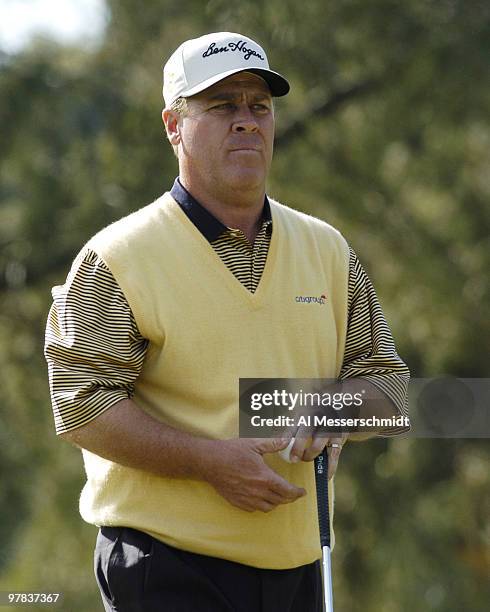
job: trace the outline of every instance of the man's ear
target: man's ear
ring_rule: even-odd
[[[162,118],[166,131],[168,139],[171,144],[175,146],[180,144],[181,140],[180,135],[179,114],[173,110],[167,109],[163,109],[162,114]]]

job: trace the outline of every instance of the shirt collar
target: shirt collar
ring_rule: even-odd
[[[177,176],[170,192],[171,195],[191,221],[210,243],[215,240],[229,228],[222,223],[196,200],[183,186]],[[272,220],[270,206],[267,196],[265,196],[262,217],[262,222],[268,221],[270,226]]]

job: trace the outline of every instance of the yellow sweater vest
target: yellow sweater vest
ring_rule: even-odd
[[[253,295],[232,275],[211,246],[168,193],[160,199],[100,231],[87,245],[98,253],[107,264],[126,297],[143,336],[149,339],[149,349],[132,398],[142,409],[164,423],[207,438],[222,439],[238,437],[238,378],[333,378],[339,374],[343,358],[347,319],[348,245],[338,231],[322,221],[271,201],[273,231],[266,265],[258,289]],[[321,556],[317,517],[313,463],[287,464],[276,455],[264,455],[266,462],[287,480],[306,489],[308,495],[293,503],[280,506],[269,513],[248,513],[229,504],[206,482],[158,477],[142,471],[128,468],[83,451],[87,480],[81,496],[80,511],[85,521],[98,525],[123,525],[145,531],[171,546],[263,568],[284,569],[310,563]],[[324,302],[296,298],[326,295]],[[330,486],[331,514],[333,518],[333,482]]]

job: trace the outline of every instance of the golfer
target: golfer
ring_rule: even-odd
[[[361,388],[383,392],[386,414],[404,414],[409,373],[397,353],[374,290],[353,250],[336,228],[296,210],[266,196],[266,183],[273,155],[274,97],[287,95],[290,86],[284,77],[270,69],[265,50],[247,36],[222,31],[184,42],[165,64],[163,124],[178,161],[179,175],[168,193],[102,230],[81,249],[63,286],[54,287],[45,345],[56,430],[59,435],[82,449],[87,479],[79,501],[82,519],[99,527],[95,553],[95,572],[105,611],[248,612],[321,611],[322,604],[319,543],[313,460],[327,444],[332,477],[345,436],[297,438],[290,463],[278,456],[288,439],[238,439],[238,378],[336,378],[352,393]],[[379,432],[391,436],[397,429]]]

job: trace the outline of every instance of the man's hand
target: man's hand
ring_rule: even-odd
[[[313,437],[309,437],[303,432],[299,431],[290,452],[290,462],[295,463],[301,461],[313,461],[327,446],[328,458],[328,478],[331,479],[335,473],[337,468],[340,455],[342,448],[348,437],[348,434],[333,434],[330,436],[324,435],[313,435]]]
[[[205,481],[212,485],[219,494],[232,504],[244,510],[268,512],[283,503],[290,503],[306,494],[305,490],[292,485],[270,468],[261,457],[266,453],[274,453],[286,447],[289,440],[277,439],[249,439],[213,440],[192,435],[161,423],[143,411],[132,400],[128,399],[119,402],[85,425],[62,436],[67,440],[102,457],[129,467],[146,471],[160,476],[174,478],[186,478]]]
[[[243,510],[251,512],[258,510],[268,513],[279,505],[293,502],[306,494],[305,490],[290,483],[270,468],[263,459],[264,453],[274,453],[286,447],[289,440],[273,438],[271,439],[246,439],[216,440],[208,457],[203,462],[203,478],[213,486],[218,493],[233,505]]]

